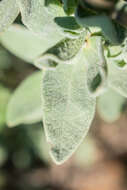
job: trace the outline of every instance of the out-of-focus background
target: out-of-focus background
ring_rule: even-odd
[[[74,155],[65,164],[58,166],[53,163],[48,153],[48,146],[44,134],[42,122],[30,125],[20,125],[10,129],[6,124],[6,113],[7,105],[12,93],[23,80],[37,70],[34,66],[26,63],[13,55],[0,45],[0,50],[0,190],[126,190],[127,188],[127,122],[126,101],[124,105],[124,112],[115,122],[109,123],[103,121],[97,112],[91,127],[89,133]]]

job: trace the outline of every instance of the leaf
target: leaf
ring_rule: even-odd
[[[99,96],[97,103],[97,105],[98,111],[103,120],[110,123],[111,122],[112,122],[116,121],[118,118],[119,120],[119,118],[122,113],[122,109],[126,99],[118,93],[112,89],[110,87],[103,95]]]
[[[3,46],[10,51],[10,52],[28,62],[33,62],[33,60],[37,57],[42,53],[43,53],[48,49],[53,46],[65,37],[62,36],[59,36],[58,34],[57,38],[56,38],[49,34],[47,39],[45,36],[42,36],[41,38],[37,35],[36,35],[24,27],[20,25],[12,25],[8,30],[0,35],[0,40]]]
[[[8,89],[3,87],[0,83],[0,130],[1,132],[2,127],[5,123],[6,121],[6,110],[8,101],[10,97],[10,93]]]
[[[16,5],[16,0],[4,0],[0,1],[0,32],[2,32],[10,26],[8,25],[11,25],[14,21],[18,15],[19,14],[19,10],[17,4]]]
[[[56,17],[54,20],[58,26],[62,29],[64,36],[66,35],[66,37],[73,38],[78,38],[81,33],[83,32],[83,28],[77,24],[77,23],[74,16],[67,16],[63,17]]]
[[[64,9],[67,13],[68,14],[73,14],[75,8],[77,4],[78,0],[62,0],[62,1],[64,4]]]
[[[81,50],[81,54],[77,56],[77,58],[73,64],[60,64],[53,70],[48,69],[44,69],[43,81],[42,86],[42,98],[43,116],[43,120],[47,141],[50,142],[52,147],[50,152],[53,159],[55,163],[60,164],[67,160],[77,148],[87,133],[94,116],[95,110],[95,105],[96,99],[90,96],[86,86],[86,68],[84,62],[84,56]]]
[[[36,33],[48,39],[49,34],[52,38],[56,38],[62,35],[59,34],[60,31],[60,28],[55,24],[54,19],[55,17],[64,16],[65,16],[65,14],[63,10],[62,5],[59,0],[38,0],[17,0],[17,2],[19,6],[21,11],[22,19],[23,23],[31,30]]]
[[[127,97],[127,68],[123,69],[121,69],[117,66],[115,62],[108,59],[107,64],[108,62],[108,82],[110,86],[111,87],[118,92],[123,96]]]
[[[80,8],[78,11],[78,8],[75,14],[76,19],[77,23],[83,27],[87,28],[89,29],[91,33],[101,33],[105,38],[107,40],[111,43],[114,44],[118,44],[117,34],[114,26],[112,22],[109,18],[108,16],[104,15],[87,16],[83,17],[79,16],[81,13],[79,15]]]
[[[40,88],[40,84],[42,73],[43,72],[35,72],[34,74],[30,75],[27,79],[23,81],[19,87],[15,90],[9,102],[7,113],[7,124],[11,127],[21,124],[29,124],[41,121],[42,115],[41,97],[40,96],[41,92]]]
[[[92,36],[94,37],[90,37],[86,43],[86,46],[84,50],[85,60],[87,64],[87,83],[88,89],[91,95],[96,96],[100,95],[105,89],[107,86],[107,72],[106,61],[104,57],[104,52],[102,44],[102,38],[99,36]]]
[[[120,46],[121,45],[117,46],[112,46],[108,48],[108,52],[107,56],[109,60],[114,62],[119,68],[119,69],[123,69],[127,68],[127,40],[125,37],[124,43]]]
[[[85,33],[83,32],[80,36],[79,38],[75,39],[67,39],[69,38],[64,39],[53,47],[51,48],[47,51],[41,56],[35,60],[35,65],[39,67],[39,68],[50,67],[52,67],[51,68],[55,66],[59,63],[65,63],[69,64],[72,63],[72,59],[79,53],[85,41]]]

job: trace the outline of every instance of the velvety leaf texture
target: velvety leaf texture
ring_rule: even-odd
[[[25,80],[22,82],[20,86],[16,89],[11,98],[9,102],[7,113],[7,124],[11,127],[21,124],[27,124],[34,123],[40,121],[41,121],[42,115],[41,95],[41,84],[42,72],[40,71],[41,72],[37,72],[31,75]]]
[[[41,56],[37,59],[35,61],[35,65],[39,67],[39,68],[50,67],[54,67],[54,65],[61,63],[65,63],[69,64],[73,62],[73,60],[72,59],[78,54],[82,47],[85,42],[85,33],[83,32],[80,36],[79,38],[75,39],[69,39],[67,38],[61,41],[55,46],[51,48]]]
[[[65,37],[61,36],[59,36],[56,38],[49,34],[47,39],[45,36],[40,37],[24,27],[20,25],[14,24],[16,25],[13,25],[6,31],[0,35],[0,40],[3,46],[10,51],[10,52],[28,62],[33,62],[33,61],[36,57],[40,56],[40,54],[45,52],[48,49],[53,46]]]
[[[43,121],[46,134],[48,142],[51,144],[51,155],[54,160],[57,164],[61,164],[69,158],[76,149],[83,139],[87,133],[94,115],[95,109],[95,102],[96,102],[95,98],[90,97],[89,93],[86,86],[86,68],[82,54],[75,59],[74,63],[69,65],[65,64],[60,64],[53,70],[48,69],[44,69],[43,81],[42,86],[42,95]]]
[[[58,27],[57,26],[54,21],[53,21],[55,17],[60,16],[65,16],[65,14],[59,0],[46,0],[48,1],[42,0],[17,0],[18,5],[19,5],[22,16],[23,23],[31,30],[36,33],[40,35],[43,35],[43,37],[48,38],[49,35],[52,35],[52,38],[56,38],[59,36],[60,28]]]
[[[12,24],[18,15],[19,13],[19,9],[16,3],[16,0],[3,0],[1,1],[0,2],[0,32],[4,31],[7,27],[8,29],[8,26]]]
[[[90,38],[89,38],[87,42],[86,41],[86,46],[84,49],[85,61],[86,59],[87,65],[87,84],[89,91],[93,96],[97,96],[104,91],[107,86],[107,74],[106,61],[104,57],[102,42],[102,38],[99,36],[94,36]]]

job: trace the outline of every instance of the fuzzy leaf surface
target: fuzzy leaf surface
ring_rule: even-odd
[[[58,35],[59,37],[60,28],[58,27],[57,26],[54,21],[54,18],[58,16],[65,16],[64,9],[63,11],[62,5],[59,0],[21,0],[17,0],[18,5],[19,5],[22,16],[22,20],[25,25],[31,30],[36,33],[48,39],[48,35],[52,35],[52,38],[57,38]]]
[[[15,25],[17,24],[13,25],[6,31],[0,35],[0,40],[3,46],[7,49],[12,53],[22,59],[28,62],[33,62],[34,59],[39,56],[43,53],[48,49],[53,46],[64,38],[63,36],[59,36],[58,34],[57,38],[53,37],[49,33],[48,38],[45,38],[45,36],[40,37],[24,27],[20,25]]]
[[[94,36],[90,38],[89,38],[87,42],[86,41],[86,46],[84,50],[85,59],[87,64],[87,84],[89,91],[92,94],[90,95],[97,96],[101,94],[99,93],[102,93],[106,87],[107,85],[107,74],[106,61],[104,57],[104,52],[102,44],[102,38],[99,36]]]
[[[49,49],[41,56],[37,59],[35,61],[35,65],[39,67],[39,68],[48,67],[54,67],[54,63],[56,64],[62,63],[66,64],[65,63],[69,64],[72,63],[72,59],[79,53],[82,48],[82,47],[85,42],[85,33],[83,32],[80,36],[79,38],[75,39],[70,39],[66,38],[61,41],[58,43],[53,47]]]
[[[19,9],[16,3],[16,0],[3,0],[1,1],[0,2],[0,32],[2,32],[10,26],[8,25],[11,25],[14,21],[18,15],[19,13]]]
[[[96,99],[90,96],[86,86],[86,68],[84,62],[84,57],[81,53],[80,56],[76,57],[74,63],[69,65],[65,64],[59,64],[56,68],[52,70],[48,69],[44,69],[43,81],[42,86],[43,121],[46,134],[47,140],[50,143],[52,147],[50,152],[53,159],[57,164],[60,164],[67,160],[77,148],[87,133],[94,116],[95,110],[95,105]]]

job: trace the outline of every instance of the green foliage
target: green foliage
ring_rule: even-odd
[[[99,6],[99,2],[93,3],[86,0],[6,0],[0,1],[0,31],[8,30],[0,34],[0,43],[13,54],[27,62],[31,63],[36,67],[44,71],[33,74],[27,79],[16,89],[11,98],[8,106],[7,115],[7,122],[10,127],[24,123],[34,123],[43,119],[44,127],[47,139],[51,145],[51,156],[58,165],[67,160],[77,148],[87,133],[93,119],[95,110],[96,98],[98,95],[98,111],[103,118],[109,122],[115,121],[121,114],[123,104],[127,95],[127,54],[126,7],[127,3],[122,0],[115,1],[108,7]],[[13,24],[10,28],[9,26],[15,19],[20,11],[22,19],[20,25]]]
[[[10,95],[10,94],[9,90],[1,85],[0,86],[0,131],[2,126],[3,128],[3,126],[6,122],[6,113],[7,105]]]
[[[0,32],[4,31],[8,26],[12,24],[18,15],[19,13],[19,9],[16,3],[16,0],[3,0],[1,1],[0,2]]]
[[[24,81],[22,83],[16,90],[13,94],[9,102],[7,114],[7,122],[9,126],[13,126],[18,125],[23,123],[24,124],[34,123],[40,121],[41,121],[42,115],[41,99],[40,96],[41,92],[40,87],[41,89],[41,84],[40,82],[42,77],[42,73],[41,71],[33,74]]]
[[[123,107],[126,101],[126,99],[122,96],[112,89],[109,88],[105,93],[98,98],[97,105],[98,111],[100,115],[105,121],[110,123],[116,121],[121,116],[123,109]]]
[[[55,70],[45,69],[43,75],[42,91],[42,95],[43,119],[46,135],[49,142],[51,143],[52,147],[51,151],[51,155],[55,161],[59,164],[64,162],[74,151],[80,143],[86,134],[88,130],[94,115],[95,109],[95,98],[90,97],[86,85],[86,72],[87,70],[84,63],[84,58],[80,53],[80,56],[76,57],[74,63],[69,65],[64,64],[58,65]]]

